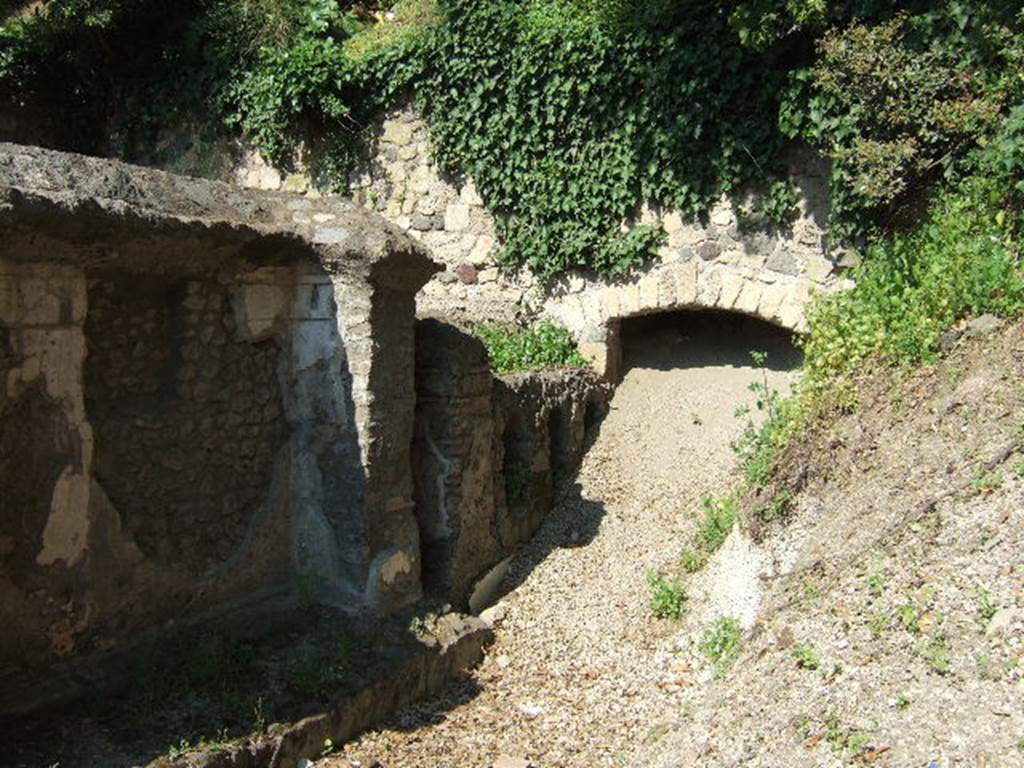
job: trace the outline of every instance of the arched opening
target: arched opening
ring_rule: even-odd
[[[659,313],[627,318],[621,321],[619,338],[623,375],[635,368],[662,370],[682,368],[735,368],[762,367],[769,371],[780,372],[789,371],[799,366],[803,356],[794,344],[792,331],[753,317],[733,312],[711,310],[692,310]]]

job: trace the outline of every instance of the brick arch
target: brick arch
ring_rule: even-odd
[[[687,310],[722,310],[748,315],[797,333],[806,331],[805,311],[814,288],[821,287],[808,277],[785,275],[770,271],[691,259],[669,263],[660,263],[644,274],[623,282],[582,281],[549,301],[545,307],[545,314],[569,329],[577,340],[583,353],[600,373],[613,380],[618,376],[617,342],[618,326],[622,319],[651,313]]]

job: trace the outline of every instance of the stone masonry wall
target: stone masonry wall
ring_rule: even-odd
[[[542,288],[528,272],[512,277],[499,272],[494,257],[498,243],[493,219],[470,179],[453,179],[442,174],[433,162],[425,123],[410,106],[383,115],[371,143],[375,150],[351,181],[354,200],[398,225],[425,245],[446,268],[425,286],[417,300],[418,315],[449,318],[463,324],[525,320],[545,315],[569,327],[599,370],[613,376],[614,360],[608,361],[608,338],[619,318],[678,308],[715,308],[753,315],[798,332],[804,329],[804,309],[813,292],[848,288],[841,271],[852,264],[829,252],[826,228],[829,207],[827,163],[807,152],[793,152],[789,162],[789,178],[799,193],[798,216],[784,229],[756,219],[753,196],[722,198],[704,219],[689,219],[677,211],[643,208],[637,223],[663,222],[669,241],[653,262],[624,280],[605,280],[593,274],[571,273],[552,287]],[[253,156],[236,172],[240,182],[279,188],[304,186],[300,176],[283,177]]]
[[[459,605],[465,605],[479,579],[535,532],[551,508],[556,489],[571,477],[583,455],[587,423],[604,411],[611,389],[587,370],[555,370],[495,377],[489,367],[486,351],[480,341],[446,323],[424,319],[417,324],[417,414],[413,453],[416,507],[423,545],[424,589]]]
[[[88,685],[98,660],[148,631],[241,607],[290,604],[299,594],[351,610],[391,611],[420,597],[420,555],[410,465],[413,419],[414,294],[436,268],[420,247],[381,219],[369,216],[345,199],[308,199],[254,192],[95,159],[0,143],[0,624],[0,715],[24,711]]]
[[[226,560],[237,550],[266,494],[276,453],[285,442],[287,430],[276,372],[280,349],[275,339],[254,343],[238,338],[228,287],[215,282],[185,281],[173,283],[118,274],[90,280],[85,331],[88,350],[85,380],[87,409],[96,437],[95,474],[143,553],[165,564],[180,564],[199,574]]]

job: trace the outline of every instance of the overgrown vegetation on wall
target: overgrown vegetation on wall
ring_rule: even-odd
[[[177,5],[144,0],[53,0],[17,6],[0,28],[0,89],[13,101],[58,105],[82,150],[142,153],[154,131],[204,116],[242,132],[276,163],[287,164],[301,151],[324,183],[343,186],[376,111],[412,92],[427,116],[438,159],[446,171],[472,176],[501,227],[506,265],[528,266],[545,278],[579,266],[614,275],[630,270],[655,252],[664,238],[657,225],[620,230],[646,200],[699,214],[721,193],[749,185],[764,190],[765,210],[784,223],[792,198],[779,176],[779,154],[791,137],[808,142],[833,158],[834,239],[856,244],[917,221],[926,192],[938,182],[956,182],[970,172],[972,149],[991,142],[1024,90],[1024,15],[1012,0],[875,0],[795,2],[688,0],[416,0],[347,2],[343,0],[195,0]],[[114,145],[105,138],[114,117]]]
[[[479,326],[474,331],[487,348],[492,368],[497,373],[504,373],[560,367],[582,367],[587,365],[568,330],[548,322],[542,322],[528,328],[512,330],[499,326]]]

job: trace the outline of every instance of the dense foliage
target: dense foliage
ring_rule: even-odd
[[[487,349],[493,371],[503,373],[559,367],[581,367],[587,365],[586,361],[579,352],[571,335],[566,329],[548,322],[542,322],[526,329],[512,330],[499,326],[480,326],[475,331]]]
[[[833,240],[859,245],[919,221],[935,182],[955,184],[969,173],[974,149],[994,142],[1008,114],[1024,100],[1024,13],[1013,0],[729,0],[398,0],[193,0],[172,4],[148,0],[47,0],[41,4],[18,3],[0,26],[0,94],[20,103],[40,103],[66,118],[67,142],[75,148],[130,156],[155,145],[154,132],[202,117],[242,132],[277,164],[288,165],[300,151],[325,185],[344,185],[375,113],[404,94],[413,94],[426,114],[440,164],[454,174],[471,174],[501,226],[504,262],[511,267],[526,265],[545,278],[579,266],[614,275],[628,271],[655,252],[664,238],[657,225],[622,229],[646,200],[699,214],[721,193],[749,185],[763,190],[763,210],[783,224],[793,203],[792,191],[778,180],[779,154],[790,138],[809,142],[833,159]]]
[[[856,274],[856,287],[847,293],[826,297],[816,303],[810,316],[811,332],[806,341],[806,369],[812,381],[826,382],[855,369],[865,359],[879,356],[895,363],[912,364],[933,359],[942,333],[963,318],[988,313],[1013,317],[1024,313],[1024,272],[1018,226],[1007,193],[1011,188],[1006,178],[989,176],[970,178],[956,189],[938,196],[926,220],[912,234],[882,241],[870,249],[868,258]]]

